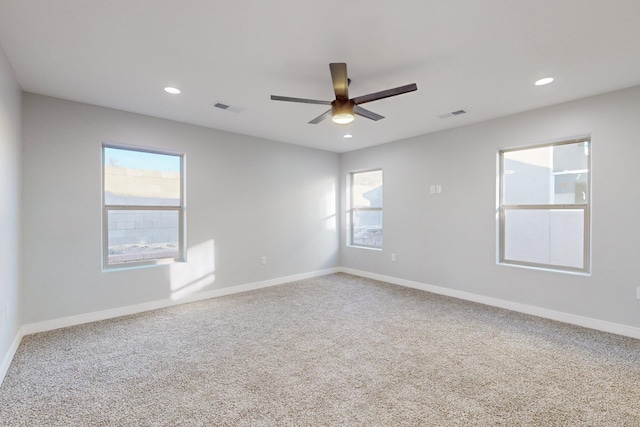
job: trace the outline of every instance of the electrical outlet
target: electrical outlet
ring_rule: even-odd
[[[430,194],[435,194],[436,192],[436,186],[434,185],[430,185]]]
[[[640,287],[637,287],[637,299],[640,300]]]
[[[397,254],[393,253],[391,255],[391,261],[395,262],[396,260],[396,255]]]
[[[267,258],[266,256],[262,256],[261,259],[261,263],[262,265],[266,265],[267,263]]]

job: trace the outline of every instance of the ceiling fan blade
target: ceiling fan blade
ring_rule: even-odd
[[[330,105],[331,105],[331,101],[316,100],[310,99],[299,98],[280,96],[275,95],[271,95],[271,100],[283,101],[303,103],[313,104]]]
[[[384,118],[384,116],[382,116],[369,110],[363,108],[355,104],[354,109],[354,113],[360,116],[365,117],[372,120],[377,121]]]
[[[347,68],[346,63],[329,63],[330,67],[334,90],[337,99],[349,99],[348,92],[349,80],[347,76]]]
[[[417,90],[417,85],[414,83],[408,85],[373,93],[353,98],[354,104],[361,104],[378,100],[398,95]]]
[[[321,122],[327,118],[331,116],[332,110],[333,109],[329,109],[329,110],[319,116],[308,122],[308,124],[317,124]]]

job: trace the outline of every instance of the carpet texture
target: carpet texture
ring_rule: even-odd
[[[0,390],[0,426],[488,426],[640,426],[640,341],[344,274],[335,274],[254,291],[24,337]]]

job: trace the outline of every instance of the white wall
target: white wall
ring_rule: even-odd
[[[640,182],[640,86],[625,90],[477,124],[347,153],[341,156],[341,189],[349,171],[382,167],[384,171],[384,247],[381,252],[347,247],[344,229],[341,234],[341,258],[343,267],[421,283],[634,327],[640,327],[640,300],[636,300],[636,287],[640,286],[640,193],[637,186]],[[552,141],[579,135],[592,135],[592,274],[588,276],[496,265],[496,183],[497,151],[502,148]],[[430,184],[442,185],[442,194],[430,195]],[[397,262],[391,262],[391,253],[397,253]]]
[[[339,159],[337,154],[268,141],[34,94],[25,94],[23,113],[24,266],[23,287],[25,302],[24,323],[39,322],[180,296],[337,267],[339,246],[336,231],[337,186]],[[189,263],[118,271],[103,272],[101,261],[101,146],[103,141],[186,153],[187,242]],[[262,255],[267,256],[267,265],[261,265]]]
[[[9,358],[13,353],[10,349],[18,333],[20,325],[19,251],[20,215],[20,162],[21,152],[20,148],[21,132],[21,91],[14,77],[13,72],[2,50],[0,48],[0,383],[9,364]],[[7,303],[9,311],[6,315]]]
[[[639,180],[640,91],[640,87],[340,155],[32,94],[23,94],[22,240],[23,258],[22,283],[23,317],[12,314],[9,336],[14,336],[18,322],[29,324],[176,297],[341,266],[358,270],[634,327],[640,327],[640,302],[635,297],[640,281],[638,255],[640,201],[635,186]],[[496,265],[496,150],[588,134],[592,135],[592,274],[579,275]],[[110,272],[101,270],[101,141],[186,152],[189,263]],[[345,206],[344,180],[348,171],[384,168],[384,251],[363,250],[346,246],[343,227],[338,238],[336,227],[345,216],[335,208],[339,200]],[[14,147],[9,162],[17,175],[20,95],[14,82],[12,96],[2,95],[2,105],[11,112],[10,141],[1,148]],[[15,175],[1,190],[17,199],[18,180]],[[442,185],[443,194],[429,195],[430,184]],[[18,286],[10,285],[9,299],[18,301]],[[17,210],[11,209],[9,221],[17,225]],[[18,272],[9,268],[10,283],[15,283]],[[266,266],[259,265],[262,254],[269,258]],[[390,253],[397,253],[397,261],[392,263]],[[14,231],[12,249],[18,246]],[[11,340],[2,338],[5,349]]]

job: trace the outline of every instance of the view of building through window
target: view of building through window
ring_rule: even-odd
[[[105,253],[105,266],[112,266],[154,263],[161,259],[182,259],[181,241],[183,225],[182,156],[170,154],[144,151],[104,145],[103,150],[103,178]]]
[[[585,139],[530,148],[502,151],[500,155],[502,172],[500,186],[500,261],[508,263],[549,267],[567,270],[588,271],[589,239],[589,140]]]
[[[356,246],[361,246],[378,248],[382,248],[382,195],[383,191],[382,178],[382,170],[372,170],[374,171],[359,172],[351,174],[351,198],[350,221],[351,227],[350,240],[350,244]]]

